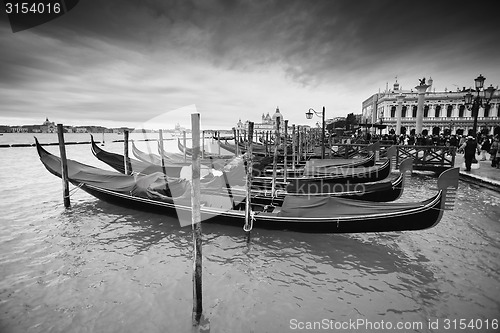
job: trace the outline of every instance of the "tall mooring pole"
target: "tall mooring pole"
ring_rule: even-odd
[[[192,213],[193,251],[193,314],[192,312],[193,325],[197,325],[199,324],[203,309],[202,304],[202,237],[200,203],[201,190],[200,187],[200,171],[201,167],[200,154],[200,113],[191,114],[192,130],[192,176],[191,197]]]
[[[63,190],[63,201],[66,208],[70,207],[69,186],[68,177],[68,173],[67,160],[65,148],[63,124],[57,124],[57,128],[60,154],[61,158],[61,175]]]

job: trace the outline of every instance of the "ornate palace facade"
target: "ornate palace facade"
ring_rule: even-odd
[[[471,111],[465,106],[464,102],[465,88],[461,91],[452,92],[452,91],[437,92],[432,90],[432,78],[428,83],[430,86],[425,95],[423,126],[422,129],[427,129],[431,134],[434,127],[438,127],[442,131],[450,128],[452,133],[463,130],[463,133],[468,133],[468,130],[473,128],[474,119]],[[386,92],[374,94],[363,102],[362,107],[362,123],[378,123],[388,126],[383,132],[387,132],[392,129],[396,130],[397,114],[397,96],[403,93],[404,97],[401,115],[401,126],[405,128],[408,133],[416,127],[416,120],[418,93],[416,89],[412,90],[400,90],[399,85],[396,80],[393,90],[387,90]],[[497,89],[488,107],[485,108],[481,107],[478,114],[478,130],[486,130],[492,135],[495,127],[500,127],[500,94]]]

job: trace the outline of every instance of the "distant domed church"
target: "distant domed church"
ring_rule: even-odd
[[[50,122],[47,117],[46,120],[41,126],[41,131],[44,133],[55,133],[57,132],[57,128],[54,122]]]
[[[279,110],[279,107],[277,107],[275,112],[272,117],[269,115],[269,111],[266,115],[262,114],[262,123],[260,124],[267,125],[272,125],[273,129],[275,127],[276,123],[276,119],[278,118],[280,119],[280,123],[281,125],[283,121],[283,117]]]
[[[279,119],[280,127],[284,126],[283,125],[283,117],[279,110],[279,108],[277,107],[275,112],[272,117],[273,128],[274,126],[275,128],[277,121],[277,119]]]
[[[280,112],[279,107],[277,107],[274,114],[271,116],[269,113],[265,114],[263,113],[261,117],[261,123],[254,123],[254,131],[271,131],[275,129],[278,117],[280,121],[280,128],[283,129],[283,116]],[[243,124],[240,119],[236,127],[241,130],[246,130],[248,127],[248,120]]]

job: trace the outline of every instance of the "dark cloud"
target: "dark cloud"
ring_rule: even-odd
[[[279,64],[296,80],[310,80],[315,77],[327,77],[338,69],[354,69],[365,63],[367,58],[384,62],[393,57],[407,57],[422,51],[433,52],[440,48],[460,49],[464,42],[475,42],[475,48],[486,47],[494,42],[496,37],[490,30],[497,27],[493,20],[472,18],[469,10],[451,1],[395,1],[383,0],[362,2],[322,0],[308,1],[300,0],[252,1],[176,0],[118,1],[103,0],[99,1],[82,1],[68,14],[35,30],[35,33],[59,39],[67,45],[87,46],[88,39],[96,39],[103,42],[152,53],[171,48],[183,53],[188,57],[203,58],[222,68],[253,69],[271,64]],[[466,41],[471,35],[474,40]]]
[[[182,106],[180,101],[203,101],[203,96],[222,102],[228,98],[224,85],[230,86],[232,82],[221,82],[217,77],[209,80],[210,71],[200,72],[193,64],[202,64],[210,68],[241,73],[268,73],[279,67],[293,83],[301,87],[314,87],[325,84],[338,89],[343,86],[352,89],[354,83],[373,92],[396,76],[407,76],[415,80],[418,76],[441,70],[447,73],[467,68],[487,75],[485,70],[469,65],[474,62],[489,69],[498,67],[498,43],[496,20],[487,18],[475,18],[471,10],[455,1],[406,0],[394,1],[276,0],[243,1],[231,0],[95,0],[79,2],[69,13],[36,28],[12,34],[6,20],[0,21],[0,86],[3,91],[0,96],[7,110],[33,109],[32,104],[19,101],[22,92],[41,97],[57,91],[61,101],[45,100],[39,104],[62,112],[70,106],[76,112],[93,109],[91,116],[98,118],[112,110],[140,108],[143,102],[157,98],[164,108]],[[154,114],[161,108],[148,104]],[[186,76],[171,76],[183,69]],[[215,99],[212,95],[219,90],[224,92]],[[487,0],[484,9],[495,2]],[[358,104],[368,96],[359,96]]]

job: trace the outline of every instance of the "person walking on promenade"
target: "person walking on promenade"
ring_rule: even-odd
[[[471,165],[473,160],[475,156],[476,150],[479,154],[479,146],[476,141],[472,136],[468,136],[466,141],[461,147],[460,145],[460,149],[464,151],[464,157],[465,161],[466,171],[471,171]]]
[[[491,145],[490,149],[490,153],[492,161],[491,166],[494,167],[499,168],[499,156],[498,158],[500,151],[499,135],[495,136],[493,143]]]
[[[481,161],[485,161],[486,159],[486,153],[489,152],[491,146],[491,142],[489,137],[487,135],[483,140],[481,146]]]
[[[463,154],[463,148],[462,148],[463,146],[466,142],[466,138],[465,136],[461,136],[459,142],[458,149],[458,153]]]

